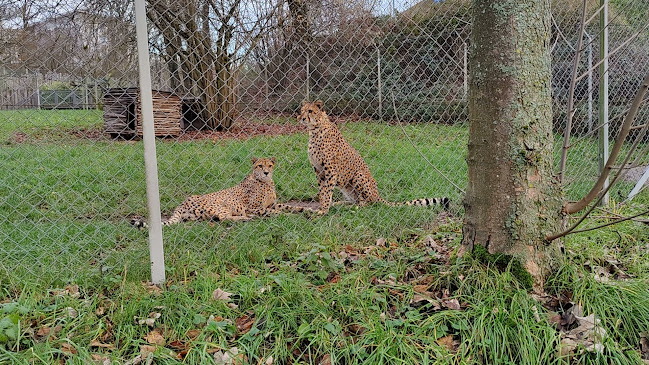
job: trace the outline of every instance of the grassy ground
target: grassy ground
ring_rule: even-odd
[[[508,269],[500,270],[454,255],[461,237],[459,220],[430,209],[375,206],[358,209],[339,205],[321,219],[290,214],[242,223],[188,223],[164,229],[168,283],[162,291],[144,284],[149,274],[146,233],[132,229],[125,218],[128,214],[145,214],[145,192],[141,143],[75,137],[74,131],[98,131],[101,114],[95,111],[81,112],[0,112],[0,169],[11,172],[0,176],[0,297],[0,363],[85,363],[107,359],[115,363],[152,359],[157,363],[217,363],[225,351],[237,347],[236,363],[265,364],[361,364],[542,364],[549,363],[641,364],[641,336],[649,331],[649,238],[645,225],[633,222],[568,237],[565,256],[545,290],[556,303],[535,300]],[[306,154],[306,134],[237,140],[184,142],[158,141],[162,210],[169,213],[186,195],[213,191],[238,183],[250,170],[250,156],[278,156],[275,179],[280,200],[313,198],[318,190]],[[427,165],[398,128],[372,123],[342,124],[342,132],[366,159],[388,201],[445,195],[457,199],[460,195]],[[430,125],[407,125],[406,130],[417,146],[460,186],[465,186],[465,128]],[[596,314],[607,334],[601,354],[585,351],[559,356],[560,332],[552,316],[574,304],[581,306],[585,315]],[[644,192],[635,204],[613,213],[639,210],[649,200]],[[593,164],[586,146],[581,145],[582,164]],[[609,214],[601,211],[591,225],[604,222]],[[220,294],[213,298],[217,288],[233,295]]]

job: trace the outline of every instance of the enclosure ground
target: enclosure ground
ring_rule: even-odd
[[[0,168],[11,173],[1,175],[0,232],[0,302],[0,363],[35,363],[109,361],[116,363],[153,358],[156,363],[219,363],[227,353],[250,364],[404,363],[443,364],[520,363],[639,364],[647,353],[642,336],[649,331],[649,239],[645,223],[632,222],[570,237],[565,242],[566,256],[545,288],[547,297],[539,298],[526,291],[507,267],[492,267],[455,255],[460,239],[460,216],[441,212],[438,208],[336,205],[325,217],[287,214],[238,223],[194,222],[164,228],[168,282],[161,290],[145,283],[149,276],[147,233],[129,226],[128,214],[146,215],[142,142],[75,136],[73,130],[99,130],[102,116],[94,112],[64,112],[73,123],[54,123],[53,113],[39,120],[42,112],[0,114]],[[238,139],[157,140],[162,211],[167,214],[189,194],[206,193],[234,185],[250,172],[250,156],[278,156],[275,178],[279,201],[310,201],[318,192],[306,151],[307,133],[285,134]],[[392,201],[444,195],[452,197],[456,210],[461,204],[459,193],[425,163],[415,146],[458,184],[463,186],[466,127],[412,123],[401,128],[374,122],[340,123],[343,134],[365,157],[385,198]],[[599,318],[606,333],[601,354],[577,349],[558,361],[561,336],[576,322],[556,323],[556,317],[576,305]],[[649,201],[645,191],[630,205],[612,206],[597,211],[589,226],[607,222],[617,214],[635,213]],[[591,140],[580,140],[574,151],[583,163],[595,164]],[[578,176],[568,194],[588,188],[591,176]],[[25,141],[10,141],[18,133],[25,133]],[[276,124],[297,125],[289,119]]]

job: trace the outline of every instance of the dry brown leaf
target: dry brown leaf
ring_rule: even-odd
[[[50,327],[46,326],[42,326],[36,333],[36,336],[41,337],[45,337],[49,335],[51,331]]]
[[[160,287],[150,282],[146,281],[147,282],[142,282],[143,287],[144,287],[149,294],[160,295],[163,291],[164,290]]]
[[[147,318],[138,320],[138,324],[143,325],[141,324],[145,324],[149,326],[149,327],[153,327],[155,324],[156,319],[160,318],[161,317],[161,313],[157,312],[151,312],[148,316]]]
[[[70,355],[71,354],[77,354],[77,349],[71,344],[67,342],[63,342],[61,345],[61,351],[66,354]]]
[[[101,306],[97,308],[95,312],[97,316],[101,316],[104,315],[105,311],[105,308],[102,306]]]
[[[80,296],[79,287],[78,285],[74,284],[69,284],[64,287],[64,288],[67,292],[67,294],[74,298],[78,298]]]
[[[269,356],[263,363],[265,365],[272,365],[274,363],[274,359],[273,356]]]
[[[244,353],[239,353],[238,347],[233,347],[228,350],[224,352],[220,350],[214,353],[214,358],[217,365],[243,365],[247,363],[247,358]]]
[[[112,364],[111,360],[107,357],[101,354],[94,353],[92,354],[91,355],[91,359],[92,357],[94,363],[98,365],[110,365]]]
[[[415,294],[410,302],[412,304],[418,304],[418,306],[422,306],[428,304],[432,304],[432,308],[431,309],[435,311],[441,309],[441,307],[438,300],[433,299],[429,296],[419,295],[421,294]]]
[[[187,331],[186,335],[190,340],[194,340],[195,339],[200,335],[201,331],[202,330],[192,329]]]
[[[171,348],[175,350],[180,350],[178,351],[185,350],[188,346],[189,345],[185,342],[180,340],[174,340],[167,344],[167,347]]]
[[[329,354],[325,354],[319,362],[318,365],[332,365],[331,355]]]
[[[157,329],[157,328],[147,334],[144,339],[149,343],[161,346],[164,346],[166,342],[163,335],[162,334],[159,329]]]
[[[156,347],[155,346],[147,345],[141,345],[140,348],[140,353],[141,359],[146,359],[148,356],[156,351]]]
[[[67,307],[66,306],[65,311],[68,317],[72,318],[76,318],[78,315],[78,311],[71,307]]]
[[[351,333],[355,335],[361,335],[367,331],[367,328],[361,325],[353,323],[355,324],[349,324],[348,328]]]
[[[102,343],[97,340],[93,340],[90,344],[89,346],[92,347],[97,347],[109,349],[115,349],[114,345],[112,344],[110,344]]]
[[[244,315],[236,320],[235,323],[237,330],[240,335],[242,335],[250,331],[255,321],[255,317],[247,316],[249,315]]]
[[[442,301],[442,305],[449,309],[454,310],[459,310],[462,308],[461,307],[457,299],[445,299],[443,300]]]
[[[460,343],[456,339],[455,341],[452,335],[448,335],[437,339],[436,342],[438,345],[446,348],[451,352],[456,352]]]
[[[429,285],[425,284],[420,284],[418,285],[413,285],[413,291],[415,291],[417,293],[426,293],[428,290]]]
[[[641,336],[640,343],[640,347],[641,355],[643,360],[649,360],[649,335],[645,334],[644,334],[642,335]]]
[[[230,300],[232,293],[226,292],[219,288],[217,288],[212,294],[212,298],[215,300],[221,300],[225,301]]]

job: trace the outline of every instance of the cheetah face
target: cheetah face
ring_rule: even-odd
[[[276,162],[276,157],[268,158],[257,158],[253,157],[251,161],[253,165],[253,172],[256,179],[260,181],[267,182],[272,181],[273,170]]]
[[[312,127],[317,125],[320,119],[320,115],[323,111],[322,108],[323,102],[319,100],[312,103],[308,102],[304,102],[298,119],[304,125]]]

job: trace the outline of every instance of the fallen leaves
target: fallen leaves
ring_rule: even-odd
[[[231,298],[233,294],[223,290],[219,288],[217,288],[212,294],[212,299],[219,301],[224,301],[229,302],[227,306],[233,309],[235,309],[239,306],[237,304],[230,302]]]
[[[217,365],[243,365],[247,362],[247,358],[244,353],[239,353],[238,347],[233,347],[228,350],[224,351],[220,350],[214,354],[214,360]]]
[[[451,310],[460,310],[461,308],[459,301],[456,299],[443,299],[441,302],[442,305],[447,308]]]
[[[640,344],[640,350],[642,359],[646,362],[649,362],[649,334],[647,333],[643,333],[642,335],[641,333]]]
[[[89,346],[92,347],[104,348],[105,349],[114,350],[115,348],[114,344],[102,343],[98,340],[93,340],[90,344]]]
[[[164,346],[166,342],[164,337],[160,330],[156,328],[147,334],[144,339],[149,343],[161,346]]]
[[[548,322],[554,325],[560,331],[561,339],[558,351],[561,356],[567,356],[572,355],[584,350],[590,352],[602,353],[604,350],[603,342],[607,335],[605,330],[600,323],[600,319],[593,314],[587,316],[583,316],[583,311],[580,305],[574,304],[561,314],[553,312],[548,313]]]
[[[77,349],[71,343],[67,342],[62,342],[60,348],[63,353],[67,355],[70,355],[77,354]]]
[[[151,312],[148,316],[147,318],[141,318],[135,317],[135,319],[139,325],[141,325],[145,324],[150,327],[154,327],[155,323],[156,320],[161,317],[161,313],[157,312]]]
[[[436,342],[438,345],[447,349],[452,353],[455,353],[459,347],[459,341],[455,339],[452,335],[449,335],[438,338]]]
[[[163,289],[157,285],[147,281],[141,283],[145,290],[150,294],[157,296],[163,293]]]
[[[232,296],[232,293],[227,292],[219,288],[217,288],[217,289],[213,291],[212,296],[213,299],[219,301],[229,301],[231,296]]]
[[[255,322],[255,317],[250,315],[244,315],[236,320],[235,323],[236,328],[239,335],[242,335],[250,331],[250,330]]]

